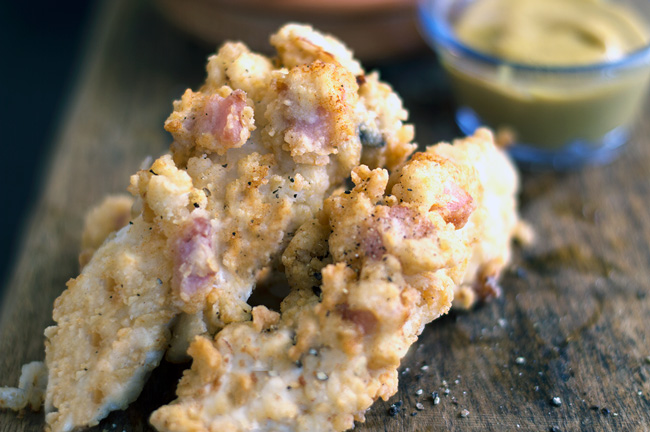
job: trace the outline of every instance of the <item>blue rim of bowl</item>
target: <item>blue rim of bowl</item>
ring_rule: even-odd
[[[638,63],[650,63],[650,43],[634,51],[619,59],[611,61],[579,66],[540,66],[508,61],[476,50],[464,44],[457,39],[447,20],[433,12],[429,6],[438,0],[419,0],[418,5],[418,15],[421,29],[427,39],[435,45],[441,44],[446,48],[452,48],[471,58],[497,66],[505,65],[517,70],[528,72],[562,73],[573,74],[583,72],[599,72],[634,66]]]

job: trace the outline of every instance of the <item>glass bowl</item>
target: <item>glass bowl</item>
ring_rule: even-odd
[[[568,169],[587,164],[602,164],[613,160],[629,138],[631,129],[643,106],[650,76],[650,45],[645,46],[617,60],[588,65],[567,67],[535,66],[507,61],[475,50],[459,41],[454,33],[453,23],[472,0],[421,0],[419,4],[419,18],[422,34],[437,53],[440,63],[447,73],[457,103],[456,122],[463,133],[470,134],[479,126],[486,125],[495,130],[498,137],[509,137],[512,144],[509,148],[511,155],[525,165],[549,166],[558,169]],[[645,20],[646,26],[650,19],[650,4],[646,1],[619,3],[626,3]]]

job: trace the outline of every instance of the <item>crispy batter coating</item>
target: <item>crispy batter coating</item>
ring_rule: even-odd
[[[259,270],[275,263],[297,229],[321,208],[325,197],[342,184],[369,145],[378,164],[404,160],[413,149],[411,129],[401,123],[407,116],[393,92],[376,79],[358,80],[365,73],[343,44],[306,26],[287,25],[271,38],[280,55],[274,61],[251,52],[242,43],[227,43],[208,61],[206,82],[198,91],[186,90],[164,125],[174,138],[170,152],[133,176],[129,190],[136,198],[131,222],[114,235],[108,235],[106,220],[114,221],[111,205],[88,217],[98,225],[90,230],[82,257],[83,271],[56,301],[53,314],[56,324],[46,330],[46,362],[50,376],[46,393],[47,427],[57,432],[95,424],[113,409],[121,409],[137,397],[147,373],[158,364],[171,339],[170,326],[176,317],[179,344],[197,334],[213,333],[226,324],[249,319],[251,310],[247,302]],[[371,87],[384,93],[385,101],[367,96]],[[108,237],[96,251],[102,237]]]
[[[521,239],[527,235],[528,227],[519,219],[517,209],[518,175],[514,167],[507,159],[505,153],[494,146],[492,133],[486,129],[479,129],[474,136],[454,141],[453,145],[445,144],[434,146],[427,149],[427,153],[434,153],[450,159],[459,164],[468,164],[474,166],[485,191],[481,202],[477,204],[479,209],[472,217],[475,223],[482,226],[478,241],[474,244],[467,271],[461,283],[455,288],[454,308],[468,309],[480,301],[484,301],[499,296],[501,291],[498,282],[501,272],[511,260],[511,244],[513,238]]]
[[[380,81],[377,73],[366,74],[357,60],[353,58],[352,53],[331,36],[320,34],[307,26],[295,25],[287,25],[271,38],[271,43],[276,47],[281,62],[287,66],[304,64],[319,60],[330,63],[333,58],[354,75],[359,86],[359,95],[361,102],[358,106],[358,132],[363,148],[361,163],[372,167],[387,167],[390,171],[403,162],[415,151],[416,145],[411,143],[415,134],[412,125],[403,124],[409,115],[402,105],[402,101],[389,85]]]
[[[112,410],[123,408],[138,395],[147,373],[157,365],[169,338],[168,324],[175,314],[169,297],[171,272],[164,259],[151,259],[165,249],[165,240],[157,228],[150,230],[150,225],[138,218],[98,249],[79,277],[68,282],[68,288],[55,302],[53,317],[57,325],[46,328],[46,363],[48,370],[48,381],[45,404],[46,422],[53,431],[71,430],[77,426],[95,423]]]
[[[22,366],[18,387],[17,388],[7,387],[0,387],[0,408],[6,408],[18,411],[22,411],[28,406],[34,411],[38,411],[43,403],[45,389],[47,382],[47,371],[43,362],[35,361],[26,364]]]
[[[240,431],[266,430],[317,431],[341,431],[354,427],[354,421],[363,421],[365,412],[377,398],[387,399],[397,391],[397,369],[402,358],[428,322],[447,312],[451,305],[455,286],[467,279],[468,263],[486,258],[475,253],[482,232],[491,221],[485,197],[493,185],[480,176],[472,163],[496,163],[490,167],[497,172],[512,169],[508,159],[493,157],[495,150],[490,134],[481,132],[462,142],[452,158],[447,157],[446,145],[437,146],[415,156],[389,177],[385,170],[361,166],[353,170],[354,189],[328,197],[321,213],[299,229],[283,255],[288,279],[293,289],[283,303],[280,315],[261,306],[253,309],[253,321],[228,325],[212,340],[198,336],[189,348],[194,363],[177,388],[178,400],[153,412],[151,422],[159,431],[174,432],[219,430]],[[471,153],[474,157],[461,157],[463,152]],[[501,217],[501,210],[492,217]]]
[[[359,79],[360,85],[359,93],[364,105],[368,108],[359,127],[359,134],[363,147],[361,163],[371,167],[385,167],[391,171],[404,162],[415,150],[418,145],[410,144],[414,137],[414,129],[412,125],[403,123],[408,117],[407,111],[402,107],[402,103],[399,97],[389,85],[380,81],[377,73],[371,73]]]
[[[128,195],[109,195],[102,200],[102,202],[90,210],[86,215],[84,222],[84,227],[82,235],[81,250],[79,257],[80,268],[83,268],[90,260],[93,254],[111,234],[116,232],[127,224],[131,218],[131,211],[134,201],[132,197]]]

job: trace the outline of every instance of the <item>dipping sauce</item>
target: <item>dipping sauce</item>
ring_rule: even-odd
[[[627,64],[626,56],[645,47],[650,41],[650,31],[634,11],[622,4],[599,0],[476,0],[464,8],[451,23],[458,39],[470,48],[486,55],[486,59],[471,59],[456,53],[441,53],[442,64],[448,70],[459,106],[473,110],[480,122],[496,129],[504,128],[513,133],[517,143],[547,150],[558,150],[575,141],[596,147],[602,145],[602,138],[615,130],[627,130],[636,117],[644,100],[650,74],[648,58]]]
[[[465,9],[454,26],[458,39],[474,49],[511,62],[542,66],[575,66],[617,60],[625,55],[646,45],[649,39],[648,31],[630,10],[620,5],[601,0],[477,0]]]

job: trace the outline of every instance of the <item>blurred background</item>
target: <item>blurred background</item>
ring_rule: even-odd
[[[0,99],[4,129],[2,136],[3,156],[0,160],[2,176],[2,203],[0,237],[0,280],[4,289],[16,252],[17,244],[25,222],[38,196],[38,188],[58,123],[78,70],[82,48],[91,12],[98,2],[94,0],[70,0],[62,2],[35,0],[27,2],[0,0],[0,39],[2,46],[3,60],[0,69]]]

